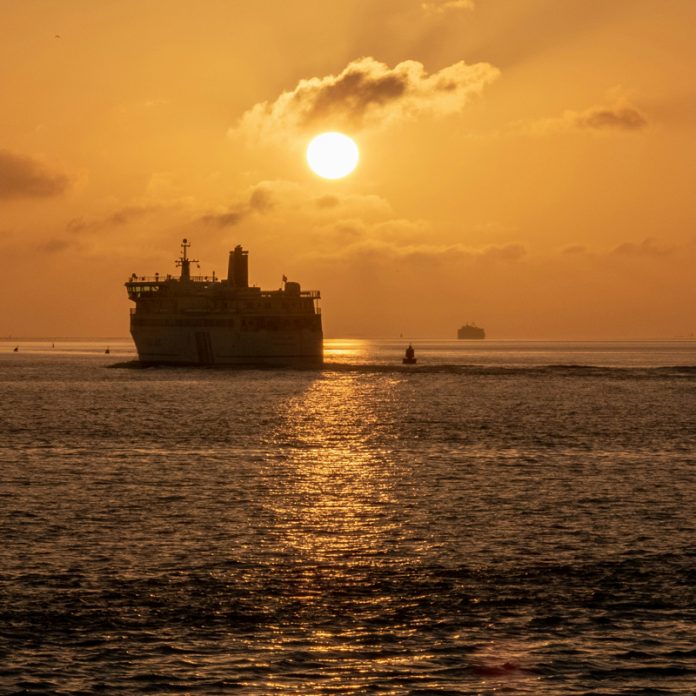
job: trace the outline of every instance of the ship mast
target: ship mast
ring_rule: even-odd
[[[190,262],[198,263],[198,260],[189,259],[187,255],[187,251],[191,244],[186,238],[184,238],[181,245],[182,251],[181,257],[175,261],[176,266],[181,268],[180,281],[190,281]]]

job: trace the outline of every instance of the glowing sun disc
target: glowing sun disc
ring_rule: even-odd
[[[306,156],[308,164],[312,171],[321,177],[328,179],[339,179],[349,174],[356,168],[359,158],[359,152],[356,143],[348,136],[339,132],[325,132],[313,138],[307,147]]]

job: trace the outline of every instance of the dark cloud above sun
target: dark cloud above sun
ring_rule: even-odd
[[[413,119],[423,115],[442,115],[459,112],[475,96],[500,76],[498,69],[487,63],[468,64],[461,61],[429,74],[422,63],[414,60],[403,61],[392,68],[370,56],[351,61],[340,73],[300,80],[294,88],[281,94],[273,100],[258,103],[244,113],[233,133],[242,133],[261,140],[287,137],[288,131],[305,132],[327,129],[342,129],[352,132],[368,127],[379,127],[400,119]]]

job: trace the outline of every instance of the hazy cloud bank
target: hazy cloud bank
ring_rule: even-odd
[[[39,160],[28,157],[24,155],[16,154],[4,149],[0,149],[0,198],[39,197],[48,197],[62,194],[67,191],[71,182],[67,175],[54,169]]]
[[[123,226],[128,226],[146,216],[155,214],[161,210],[162,206],[132,205],[128,205],[120,208],[98,219],[87,219],[83,217],[72,218],[66,225],[66,231],[76,234],[89,233],[109,228]]]
[[[456,264],[467,261],[504,262],[518,262],[527,256],[527,251],[523,244],[515,242],[501,245],[488,245],[480,247],[472,247],[460,244],[412,243],[414,242],[402,243],[379,238],[379,226],[368,227],[370,234],[363,239],[343,247],[335,253],[317,254],[316,258],[324,262],[351,263],[358,257],[363,263],[367,260],[380,264],[386,262],[401,262],[430,265],[444,263]],[[405,225],[407,232],[414,223],[407,221],[393,221]]]
[[[229,206],[205,213],[198,218],[201,223],[219,228],[232,227],[243,222],[253,213],[268,215],[276,213],[283,219],[288,215],[298,215],[317,218],[352,215],[372,217],[391,214],[391,207],[386,200],[376,195],[338,194],[316,196],[296,182],[284,180],[266,180],[253,185],[239,200],[232,202]]]
[[[621,100],[611,105],[598,105],[592,106],[582,111],[566,110],[561,117],[541,120],[533,123],[526,131],[533,135],[541,135],[552,133],[585,130],[611,132],[636,132],[647,128],[649,122],[645,114],[632,104],[625,100]]]
[[[473,10],[475,6],[474,0],[429,0],[420,4],[423,10],[429,13],[442,14],[454,10]]]
[[[459,264],[482,263],[491,264],[520,262],[527,258],[528,252],[522,243],[515,241],[477,246],[440,238],[440,234],[427,220],[399,218],[388,201],[380,196],[336,193],[316,195],[317,191],[287,180],[267,180],[256,184],[228,206],[199,216],[198,221],[204,223],[215,234],[243,228],[244,235],[263,247],[271,246],[285,258],[310,264],[313,268],[338,265],[343,267],[358,263],[396,267],[400,264],[455,267]]]
[[[649,237],[639,243],[631,242],[626,242],[619,245],[613,249],[612,254],[627,257],[658,257],[667,256],[673,253],[675,249],[673,246],[666,245],[659,243],[655,238]]]
[[[271,140],[287,137],[288,133],[324,128],[355,130],[371,126],[381,126],[401,119],[411,119],[424,114],[443,115],[459,112],[473,96],[477,95],[500,75],[498,69],[487,63],[468,65],[462,61],[428,75],[420,62],[410,60],[397,64],[393,69],[369,56],[351,62],[340,74],[300,80],[294,90],[284,92],[273,101],[258,103],[245,113],[231,133],[240,133],[258,140]]]
[[[207,225],[222,229],[238,225],[253,213],[266,214],[276,208],[279,203],[287,201],[288,192],[292,198],[297,186],[291,182],[279,181],[265,181],[254,185],[241,200],[236,201],[227,207],[219,210],[208,212],[199,217],[199,221]]]
[[[603,249],[591,248],[584,244],[576,243],[569,244],[561,248],[558,252],[563,256],[583,256],[598,259],[614,259],[618,257],[629,259],[650,258],[655,259],[674,255],[681,247],[662,243],[653,237],[646,237],[641,242],[629,241],[623,242],[613,247]]]

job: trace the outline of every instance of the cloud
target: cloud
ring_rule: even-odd
[[[566,255],[583,255],[588,253],[588,249],[585,245],[579,244],[570,244],[565,246],[561,250],[561,254]]]
[[[249,189],[245,198],[232,204],[226,209],[206,213],[199,218],[199,222],[219,228],[225,228],[238,225],[252,213],[267,214],[275,208],[278,202],[277,192],[285,188],[288,182],[260,182]]]
[[[527,253],[526,249],[521,243],[510,243],[503,245],[492,245],[484,248],[477,253],[480,257],[493,260],[508,261],[520,261]]]
[[[648,237],[639,243],[629,242],[623,243],[614,248],[611,253],[614,255],[628,257],[659,257],[666,256],[674,252],[674,248],[672,247],[659,244],[654,238]]]
[[[238,197],[218,206],[184,205],[176,198],[167,203],[149,203],[147,198],[135,200],[132,204],[116,207],[99,215],[74,217],[66,222],[64,229],[72,239],[104,232],[128,231],[136,227],[146,232],[150,238],[161,234],[164,229],[168,235],[177,228],[184,236],[193,236],[192,230],[205,226],[212,231],[223,231],[243,225],[253,228],[259,222],[258,230],[287,228],[287,219],[295,220],[304,232],[316,225],[325,225],[327,220],[352,218],[370,221],[391,216],[394,212],[386,200],[374,194],[361,195],[355,194],[317,195],[316,189],[308,189],[297,182],[279,179],[260,181],[241,192]]]
[[[241,208],[236,210],[230,210],[222,212],[212,212],[204,214],[200,218],[200,222],[209,225],[220,228],[224,228],[234,226],[240,223],[245,218],[249,211]]]
[[[649,124],[647,119],[636,107],[627,104],[610,107],[596,106],[579,113],[567,112],[563,117],[570,121],[578,128],[586,128],[600,130],[608,129],[633,131],[645,128]]]
[[[559,256],[568,259],[572,257],[579,258],[583,257],[593,261],[615,263],[617,258],[630,259],[660,259],[676,255],[684,250],[685,246],[663,244],[653,237],[648,237],[639,242],[631,241],[623,242],[611,248],[597,248],[578,243],[568,244],[557,250]]]
[[[386,200],[374,194],[329,194],[317,196],[311,191],[296,182],[279,179],[261,181],[249,188],[240,198],[229,205],[218,210],[206,212],[198,218],[200,222],[220,228],[235,226],[248,219],[250,215],[270,216],[283,221],[290,215],[307,220],[322,221],[328,217],[332,219],[357,218],[371,219],[392,215],[392,209]]]
[[[583,130],[611,132],[635,132],[645,129],[649,124],[647,117],[635,106],[623,99],[622,99],[609,106],[596,105],[582,111],[566,110],[560,118],[543,119],[521,129],[527,133],[533,135]]]
[[[52,238],[39,244],[37,248],[42,253],[51,254],[55,254],[64,252],[75,246],[75,241],[58,238]]]
[[[100,218],[91,220],[80,217],[69,220],[66,226],[66,231],[76,234],[95,232],[104,229],[113,227],[126,226],[145,217],[156,213],[162,210],[162,206],[138,205],[130,205],[118,209]]]
[[[349,229],[352,236],[362,235],[362,239],[339,249],[335,253],[317,255],[326,261],[351,262],[356,257],[378,263],[388,261],[431,265],[445,263],[478,262],[519,262],[528,254],[523,244],[515,242],[502,245],[491,245],[480,247],[471,247],[460,244],[421,243],[387,238],[378,238],[379,226],[361,228],[357,226]],[[409,220],[392,221],[393,226],[404,226],[407,238],[414,224]]]
[[[428,0],[430,1],[420,3],[423,10],[429,13],[440,14],[454,10],[473,10],[475,6],[474,0]]]
[[[273,194],[269,188],[261,186],[257,186],[252,191],[249,197],[249,209],[261,212],[267,212],[272,209],[275,205]]]
[[[334,195],[324,195],[314,200],[317,208],[322,209],[332,209],[336,208],[339,204],[339,198]]]
[[[206,213],[197,220],[217,229],[243,225],[245,235],[256,243],[270,247],[281,257],[339,264],[357,259],[370,263],[426,263],[433,265],[456,263],[506,264],[519,262],[528,255],[525,246],[518,242],[491,243],[478,247],[439,238],[440,233],[428,220],[400,218],[385,199],[373,194],[365,195],[335,192],[316,194],[322,190],[285,180],[265,180],[251,187],[225,209]]]
[[[374,218],[393,215],[392,206],[382,197],[372,194],[343,194],[341,195],[326,195],[314,199],[314,204],[319,214],[328,213],[331,217],[348,215],[368,218]]]
[[[240,200],[236,201],[225,209],[206,213],[198,219],[205,224],[221,228],[231,227],[239,224],[247,218],[251,213],[268,214],[280,204],[287,202],[289,191],[292,199],[297,192],[297,186],[294,182],[278,181],[263,181],[252,186]]]
[[[391,68],[371,57],[365,57],[349,63],[340,74],[301,80],[292,91],[285,91],[273,101],[258,103],[245,112],[231,134],[242,134],[257,140],[274,140],[287,137],[289,132],[304,132],[310,129],[326,128],[356,130],[372,126],[382,126],[395,121],[415,118],[421,115],[445,115],[459,112],[469,101],[499,76],[499,70],[487,63],[467,64],[461,61],[428,75],[420,62],[411,60],[402,62]]]
[[[45,197],[60,195],[66,192],[71,182],[67,175],[54,169],[39,160],[0,149],[0,198]]]

